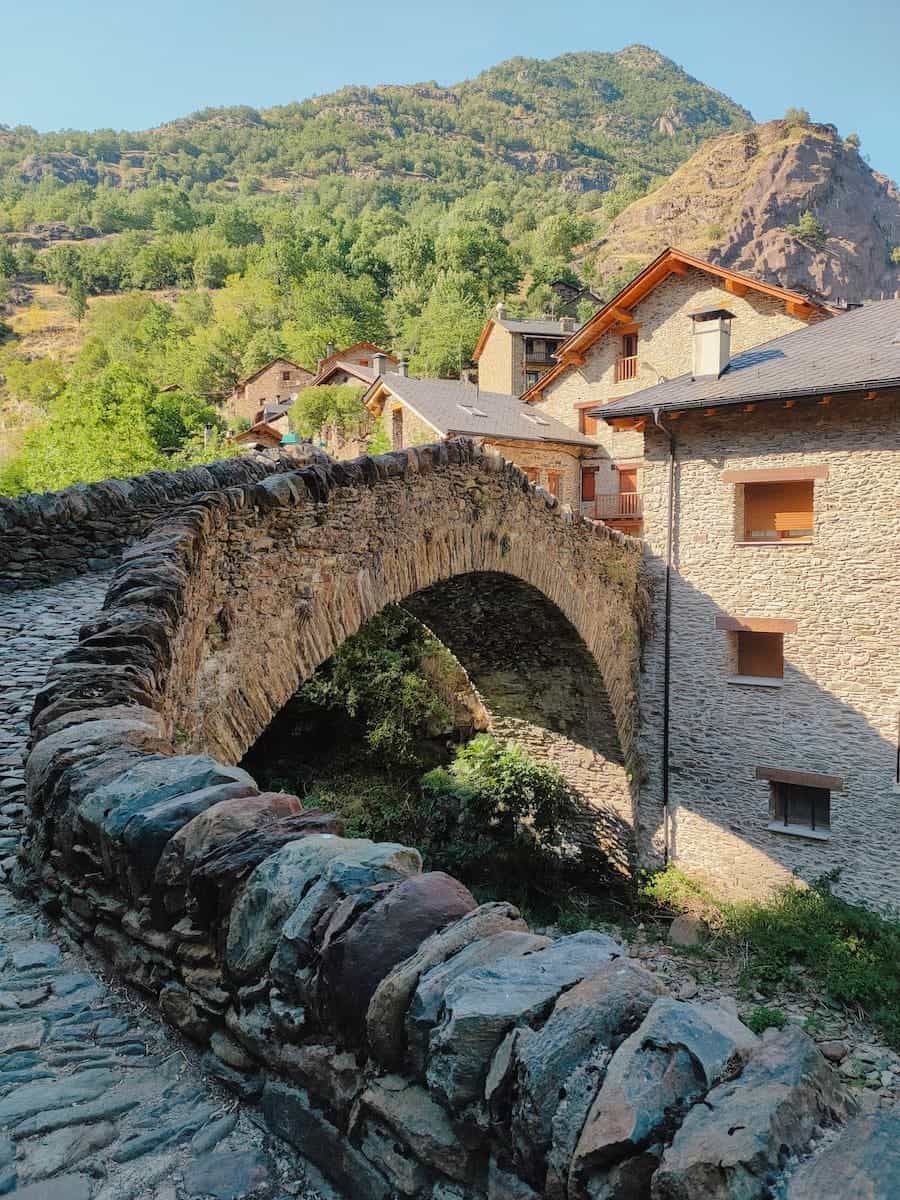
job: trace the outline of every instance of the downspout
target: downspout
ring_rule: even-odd
[[[674,433],[660,422],[660,407],[652,409],[653,422],[667,438],[669,447],[665,585],[664,592],[664,659],[663,704],[662,773],[662,794],[664,829],[664,862],[668,865],[669,857],[671,813],[670,808],[669,748],[670,742],[671,647],[672,573],[674,534],[675,450],[676,446]]]

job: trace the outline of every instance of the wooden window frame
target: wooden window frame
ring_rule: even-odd
[[[736,530],[738,543],[745,545],[763,545],[804,544],[812,541],[815,533],[815,488],[813,479],[781,478],[745,480],[737,484],[742,489],[740,499],[740,527]],[[768,524],[762,526],[771,536],[752,537],[754,519],[750,512],[751,505],[758,510],[763,509],[767,520],[771,519],[771,530]],[[809,485],[809,493],[801,498],[788,495],[779,501],[778,485]],[[773,488],[777,488],[773,495],[761,498],[753,495],[750,489]]]
[[[581,503],[595,503],[597,492],[596,494],[597,471],[596,467],[581,467]],[[591,480],[590,489],[591,495],[585,495],[585,481],[586,477]]]
[[[561,501],[562,483],[562,471],[548,468],[547,473],[547,491],[557,499]],[[554,491],[554,484],[556,489]]]

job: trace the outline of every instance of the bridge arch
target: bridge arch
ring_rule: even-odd
[[[598,816],[598,832],[608,818],[607,843],[621,843],[623,829],[634,830],[635,689],[642,605],[639,545],[560,509],[555,500],[529,484],[519,469],[465,441],[275,476],[202,508],[204,518],[184,580],[183,608],[176,626],[172,664],[163,687],[163,708],[184,750],[205,752],[236,764],[300,685],[350,636],[387,604],[400,602],[434,631],[464,665],[497,733],[525,744],[537,757],[556,763]],[[154,549],[136,547],[124,567]]]

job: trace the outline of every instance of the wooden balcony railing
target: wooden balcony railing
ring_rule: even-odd
[[[642,519],[642,498],[639,492],[622,492],[609,494],[599,494],[595,497],[594,506],[594,518],[600,520],[620,519],[635,520]]]
[[[638,370],[638,356],[620,356],[616,359],[615,370],[615,383],[633,380],[637,378]]]

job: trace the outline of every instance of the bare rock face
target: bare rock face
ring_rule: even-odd
[[[730,1200],[738,1195],[743,1200],[762,1200],[771,1195],[771,1186],[786,1157],[806,1150],[817,1126],[832,1124],[846,1117],[852,1106],[843,1092],[838,1078],[811,1040],[798,1028],[790,1028],[761,1042],[739,1079],[720,1084],[707,1094],[704,1103],[693,1108],[672,1141],[653,1180],[652,1200]],[[828,1187],[816,1196],[863,1196],[871,1193]]]
[[[900,242],[900,191],[894,182],[868,167],[857,149],[843,142],[832,125],[792,126],[776,120],[747,131],[727,134],[703,144],[689,160],[654,192],[626,208],[610,227],[600,248],[599,263],[605,275],[613,275],[634,262],[644,265],[669,244],[768,282],[829,299],[859,302],[893,296],[900,287],[900,265],[890,262],[891,238]],[[808,240],[789,232],[806,212],[814,214],[824,230],[824,241]]]

